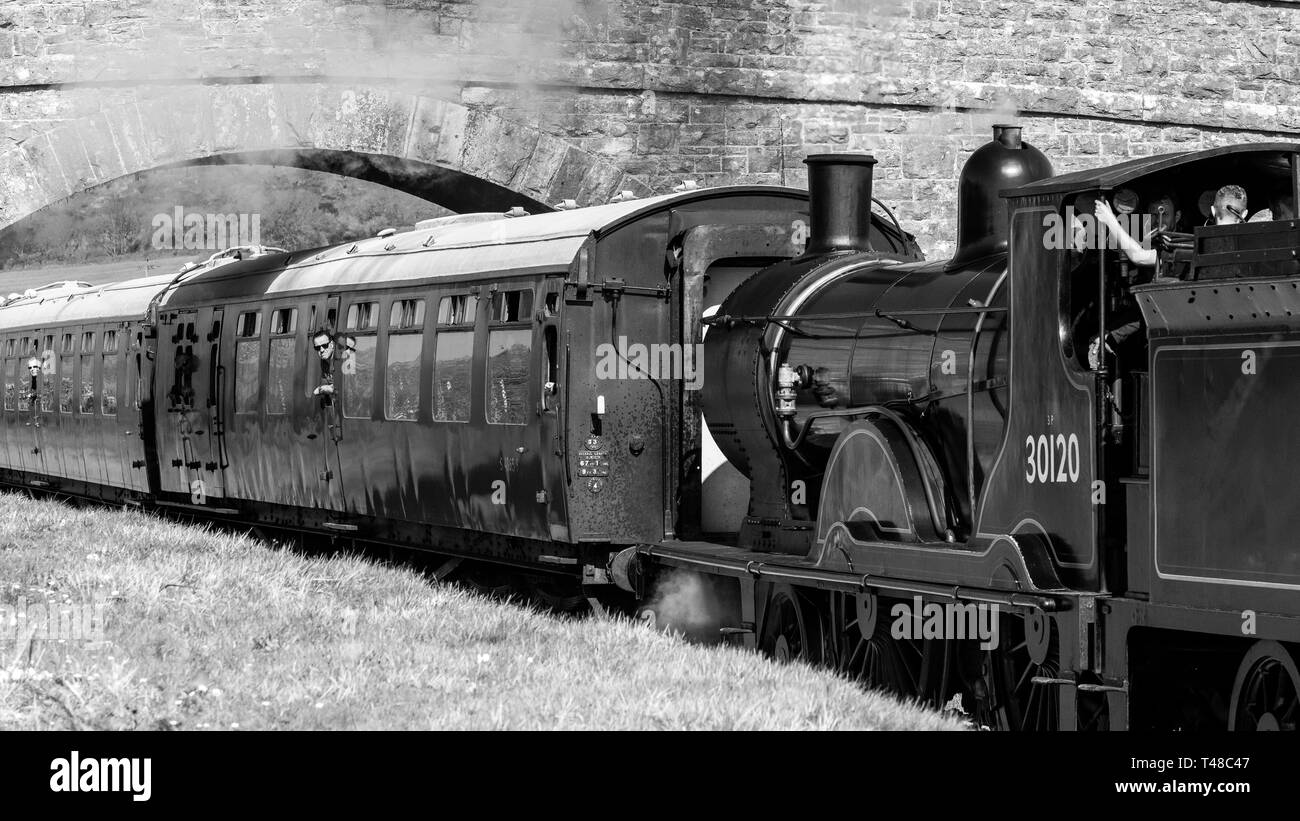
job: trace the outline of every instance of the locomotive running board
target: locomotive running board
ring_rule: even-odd
[[[672,566],[697,568],[718,574],[774,581],[799,582],[823,589],[857,593],[869,590],[878,590],[1018,608],[1030,608],[1048,612],[1059,612],[1071,609],[1070,598],[1044,594],[1032,594],[912,580],[877,575],[828,570],[815,567],[802,557],[757,552],[706,542],[680,542],[639,546],[638,553],[650,561]],[[776,558],[784,559],[781,563],[773,563]]]

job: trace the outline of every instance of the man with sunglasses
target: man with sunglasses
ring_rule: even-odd
[[[1245,221],[1247,212],[1247,196],[1245,190],[1239,185],[1227,185],[1217,190],[1211,209],[1211,222],[1206,224],[1221,225],[1228,225],[1241,223]]]
[[[336,347],[333,336],[328,329],[321,328],[312,335],[312,343],[320,361],[321,383],[313,391],[313,395],[322,397],[322,404],[330,404],[334,389],[333,370],[332,366]]]
[[[30,387],[26,393],[27,405],[30,409],[32,414],[32,421],[26,422],[28,426],[40,427],[39,407],[38,403],[40,399],[40,381],[43,368],[43,364],[40,358],[33,356],[27,360],[26,365],[30,378]],[[19,410],[25,410],[25,406]]]

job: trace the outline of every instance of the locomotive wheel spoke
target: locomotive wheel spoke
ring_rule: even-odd
[[[1055,684],[1035,684],[1032,679],[1039,677],[1054,679],[1059,677],[1059,645],[1050,621],[1037,625],[1045,633],[1046,649],[1037,644],[1027,625],[1029,619],[1042,616],[1022,616],[1014,614],[1003,616],[1000,625],[1000,640],[998,646],[983,652],[981,675],[975,685],[973,717],[978,725],[1000,730],[1033,731],[1055,730],[1059,724],[1060,691]],[[1043,659],[1039,662],[1033,661],[1036,655]]]
[[[839,671],[859,682],[866,688],[886,692],[904,699],[933,700],[935,687],[930,684],[938,667],[936,654],[941,649],[936,641],[897,639],[891,637],[888,624],[877,622],[869,638],[862,636],[861,621],[853,616],[854,608],[851,597],[842,597],[839,611],[847,614],[840,622],[837,639],[839,645],[850,649],[840,655]]]
[[[800,592],[795,588],[778,584],[770,593],[760,637],[760,649],[779,662],[802,661],[813,664],[820,663],[822,658],[820,621],[815,608],[802,600]]]

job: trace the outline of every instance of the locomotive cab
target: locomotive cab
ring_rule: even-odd
[[[1296,277],[1295,154],[1289,145],[1255,145],[1138,159],[1106,169],[1062,176],[1008,192],[1012,209],[1013,358],[1050,365],[1033,371],[1033,379],[1011,380],[1018,418],[1007,444],[1021,443],[1018,476],[1003,470],[994,515],[999,527],[1053,520],[1037,534],[1068,583],[1099,591],[1148,593],[1151,586],[1153,454],[1167,461],[1175,450],[1196,455],[1201,438],[1190,434],[1176,447],[1168,448],[1159,431],[1182,410],[1169,405],[1155,376],[1173,336],[1223,336],[1244,318],[1286,317],[1286,305],[1203,311],[1207,280]],[[1189,462],[1164,475],[1155,493],[1196,498],[1205,473]],[[1249,205],[1236,224],[1214,224],[1214,193],[1225,186],[1240,186]],[[1104,227],[1097,213],[1108,206],[1133,244]],[[1209,297],[1255,292],[1254,284],[1209,289]]]

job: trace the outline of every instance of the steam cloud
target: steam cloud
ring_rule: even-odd
[[[708,582],[699,574],[675,570],[659,578],[647,608],[655,613],[657,626],[667,631],[681,633],[694,640],[715,641],[720,640],[719,629],[726,624],[728,609]]]

